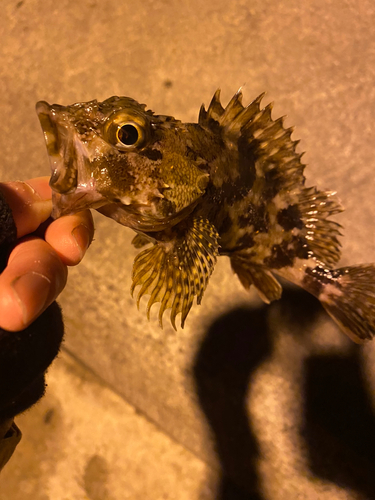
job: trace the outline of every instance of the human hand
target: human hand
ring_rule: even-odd
[[[54,221],[48,225],[43,239],[35,236],[27,236],[34,232],[50,216],[52,207],[51,196],[51,190],[48,184],[49,177],[41,177],[22,182],[14,182],[0,183],[0,189],[12,211],[17,229],[17,236],[20,240],[10,254],[7,266],[0,276],[0,327],[10,331],[19,331],[24,329],[36,319],[56,298],[64,288],[67,278],[67,266],[77,265],[82,259],[93,238],[94,230],[93,221],[90,211],[86,210],[70,216],[65,216]]]

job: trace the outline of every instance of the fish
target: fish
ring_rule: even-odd
[[[271,117],[273,104],[262,106],[263,93],[245,107],[241,88],[224,108],[220,102],[220,89],[216,91],[208,107],[201,106],[197,123],[184,123],[170,116],[156,114],[132,98],[113,96],[101,102],[94,100],[65,106],[39,101],[36,110],[43,130],[50,162],[53,208],[52,217],[56,218],[90,208],[136,231],[132,243],[140,252],[134,260],[131,290],[132,296],[137,288],[137,305],[145,294],[149,296],[146,311],[149,320],[152,305],[159,303],[158,319],[161,327],[164,313],[169,308],[171,325],[176,329],[176,317],[181,314],[180,322],[182,329],[194,301],[200,305],[218,257],[229,256],[232,269],[245,289],[254,287],[263,301],[269,303],[280,298],[282,293],[279,277],[298,285],[316,297],[345,334],[358,344],[372,339],[375,333],[375,264],[337,267],[341,252],[342,226],[331,218],[343,210],[336,193],[306,186],[302,156],[297,150],[298,140],[292,140],[293,128],[284,127],[284,116],[275,120]]]

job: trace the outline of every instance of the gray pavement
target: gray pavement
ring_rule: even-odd
[[[129,293],[132,262],[137,251],[130,245],[132,232],[97,214],[95,240],[83,264],[71,270],[69,283],[61,298],[67,329],[63,355],[50,370],[50,386],[45,400],[18,420],[25,438],[0,479],[0,499],[170,499],[347,500],[375,498],[375,344],[357,347],[343,336],[312,297],[288,287],[279,302],[265,308],[254,293],[245,293],[224,257],[219,261],[201,306],[193,308],[184,330],[174,331],[168,324],[160,331],[155,316],[147,323],[143,301],[139,313]],[[109,0],[3,2],[0,26],[1,179],[27,178],[50,173],[44,143],[34,106],[39,99],[65,104],[116,95],[129,95],[161,114],[171,114],[184,121],[196,121],[201,102],[208,104],[216,88],[221,87],[224,104],[242,84],[247,103],[266,89],[265,103],[275,101],[273,117],[288,114],[287,125],[296,125],[294,139],[301,139],[300,150],[306,152],[308,184],[338,191],[346,211],[338,218],[345,228],[342,264],[375,261],[374,227],[375,4],[367,0],[247,1],[165,1],[122,2]]]

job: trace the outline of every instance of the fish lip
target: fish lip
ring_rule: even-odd
[[[44,136],[47,149],[49,156],[58,154],[59,152],[57,145],[58,135],[56,121],[52,119],[52,107],[45,101],[39,101],[36,105],[36,110],[42,129]]]
[[[61,194],[53,190],[52,195],[52,204],[53,208],[52,209],[51,216],[54,220],[62,216],[71,214],[76,212],[80,210],[80,201],[85,197],[84,193],[72,203],[71,199],[69,203],[66,199],[67,195],[70,199],[72,195]],[[83,205],[82,210],[85,208]]]
[[[53,191],[57,193],[66,194],[74,192],[77,187],[77,169],[75,164],[77,159],[73,140],[74,136],[73,131],[69,125],[68,121],[59,119],[59,114],[66,109],[62,106],[49,104],[45,101],[39,101],[36,105],[36,110],[43,132],[50,164],[51,172],[50,182],[49,183]]]

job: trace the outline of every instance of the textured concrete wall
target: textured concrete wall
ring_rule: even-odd
[[[302,139],[300,149],[306,153],[308,183],[338,191],[346,210],[339,220],[345,227],[343,264],[375,261],[374,205],[375,25],[375,6],[370,0],[246,1],[143,1],[81,0],[3,2],[0,26],[0,108],[2,113],[0,143],[2,180],[49,174],[43,136],[33,107],[39,99],[65,104],[97,98],[101,100],[114,94],[132,96],[158,113],[171,114],[184,121],[196,121],[200,103],[208,104],[216,88],[221,86],[224,103],[243,84],[246,102],[267,90],[266,102],[275,100],[273,116],[288,115],[287,125],[297,125],[294,137]],[[160,331],[155,318],[149,323],[129,295],[132,262],[137,251],[129,244],[133,233],[98,214],[96,238],[83,264],[71,271],[69,284],[61,299],[67,326],[66,349],[89,367],[172,438],[215,467],[220,467],[246,490],[262,490],[265,498],[352,498],[351,490],[374,496],[375,451],[364,451],[367,435],[373,434],[375,398],[364,400],[369,388],[375,391],[374,346],[354,347],[342,336],[312,298],[290,289],[279,303],[265,309],[255,295],[244,292],[224,258],[218,264],[201,306],[192,309],[185,330],[175,333],[169,325]],[[360,405],[356,419],[335,421],[319,413],[347,384],[364,398],[345,399],[346,390],[326,415],[345,414],[347,405]],[[328,387],[327,380],[334,380],[326,395],[319,392],[319,387]],[[357,437],[354,429],[363,429]]]

